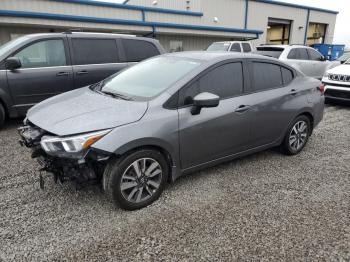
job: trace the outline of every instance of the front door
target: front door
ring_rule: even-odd
[[[73,81],[72,68],[69,64],[66,54],[66,47],[64,38],[48,39],[36,42],[25,47],[11,56],[19,57],[22,65],[19,69],[13,70],[6,70],[9,88],[14,102],[14,106],[20,114],[24,114],[31,106],[48,98],[71,89],[73,89]]]
[[[248,107],[243,109],[243,105],[249,105],[248,96],[242,96],[243,90],[243,77],[242,62],[232,62],[220,65],[212,69],[200,78],[196,79],[188,86],[180,90],[179,99],[180,108],[178,109],[179,115],[179,123],[180,153],[182,169],[186,169],[239,152],[246,150],[249,146],[250,127],[252,114]],[[193,97],[201,92],[209,92],[218,95],[221,99],[219,105],[214,108],[203,108],[198,115],[191,115],[191,105]]]

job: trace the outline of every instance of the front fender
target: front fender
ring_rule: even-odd
[[[180,170],[179,145],[178,138],[178,115],[177,110],[158,109],[157,113],[151,109],[140,121],[123,126],[117,127],[104,137],[93,145],[94,148],[106,151],[116,155],[122,155],[137,148],[151,146],[160,148],[165,151],[170,155],[172,164],[176,169],[175,175],[173,172],[173,178],[179,174]]]

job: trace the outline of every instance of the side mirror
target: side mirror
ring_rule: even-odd
[[[214,94],[206,92],[204,92],[197,95],[193,98],[193,106],[191,110],[192,115],[198,115],[203,107],[204,108],[216,107],[219,105],[220,97]]]
[[[323,55],[320,59],[320,61],[326,61],[328,59],[324,56]]]
[[[6,59],[5,64],[6,69],[10,70],[14,70],[20,68],[22,65],[20,59],[16,57],[8,57],[10,58]]]

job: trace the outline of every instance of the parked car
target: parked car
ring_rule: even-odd
[[[149,59],[106,79],[98,84],[72,91],[49,99],[31,108],[20,132],[23,144],[33,149],[32,157],[38,157],[43,169],[54,174],[61,181],[69,180],[78,181],[93,179],[102,180],[103,187],[109,197],[117,204],[125,209],[137,209],[149,205],[159,197],[167,181],[174,181],[181,175],[272,147],[281,146],[285,153],[291,155],[298,154],[304,147],[313,130],[323,117],[324,99],[320,81],[306,76],[289,66],[275,59],[255,55],[217,52],[185,52],[164,55]]]
[[[147,58],[164,53],[163,49],[157,40],[146,38],[114,34],[90,33],[48,33],[46,34],[36,34],[24,36],[7,43],[0,48],[0,127],[4,122],[6,117],[13,117],[24,116],[29,107],[52,96],[98,82],[126,67],[131,63],[138,62]]]
[[[323,75],[327,70],[333,68],[341,63],[338,61],[328,61],[316,50],[310,47],[299,45],[266,45],[255,48],[257,49],[256,53],[267,56],[270,56],[278,59],[294,67],[304,73],[305,75],[313,77],[321,80]]]
[[[343,64],[327,71],[322,80],[322,81],[325,86],[325,97],[326,101],[334,102],[341,101],[346,102],[350,102],[350,59]]]
[[[347,52],[343,52],[345,53],[336,60],[338,61],[342,64],[346,62],[346,61],[350,59],[350,53],[349,51]]]
[[[253,48],[250,42],[244,41],[225,41],[223,42],[213,42],[207,49],[207,51],[221,51],[240,52],[244,52],[242,53],[250,52],[254,49]]]

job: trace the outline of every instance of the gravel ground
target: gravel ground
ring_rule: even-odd
[[[44,191],[40,190],[35,172],[37,165],[30,158],[28,150],[18,147],[16,128],[21,121],[11,121],[0,133],[0,261],[22,260],[37,261],[87,260],[92,261],[121,260],[221,260],[312,261],[350,261],[350,107],[327,106],[324,120],[315,131],[304,151],[297,156],[287,157],[273,150],[266,151],[184,177],[168,186],[161,198],[154,204],[143,210],[128,212],[117,209],[108,201],[98,187],[92,187],[76,192],[68,185],[56,185],[49,178]]]

